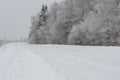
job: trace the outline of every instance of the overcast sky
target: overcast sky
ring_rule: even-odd
[[[61,1],[59,0],[0,0],[0,38],[6,38],[12,40],[18,40],[18,39],[27,37],[29,33],[30,21],[31,16],[35,15],[40,11],[42,3],[43,4],[48,4],[50,6],[53,2],[57,1]]]

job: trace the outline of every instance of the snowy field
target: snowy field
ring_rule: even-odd
[[[50,45],[32,45],[24,43],[14,43],[3,46],[0,50],[0,80],[120,80],[120,47],[88,47],[74,46]]]

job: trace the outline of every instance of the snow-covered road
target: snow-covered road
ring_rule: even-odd
[[[13,43],[15,44],[10,44],[3,46],[0,50],[0,80],[120,80],[120,47],[87,47],[75,46],[51,45],[33,45],[21,43]]]

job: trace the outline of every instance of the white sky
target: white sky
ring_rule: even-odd
[[[57,1],[61,1],[59,0],[0,0],[0,37],[2,38],[6,38],[12,40],[16,40],[27,37],[29,33],[29,28],[31,24],[30,25],[31,16],[35,15],[40,11],[42,4],[46,4],[50,5],[54,2]]]

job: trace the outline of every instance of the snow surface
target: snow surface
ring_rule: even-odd
[[[82,46],[77,46],[53,45],[32,45],[24,43],[12,43],[14,44],[10,44],[3,46],[0,50],[0,80],[120,80],[120,47],[92,47],[86,46],[88,47]]]

